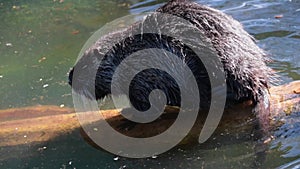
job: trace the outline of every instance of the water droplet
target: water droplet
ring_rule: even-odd
[[[8,47],[12,47],[13,46],[12,43],[6,43],[7,48]]]
[[[150,158],[155,159],[159,156],[154,155]]]
[[[44,84],[43,87],[44,88],[48,87],[50,85],[48,84]]]
[[[124,169],[128,167],[125,165],[122,166],[118,169]]]
[[[119,159],[119,157],[117,157],[113,158],[114,161],[118,161]]]

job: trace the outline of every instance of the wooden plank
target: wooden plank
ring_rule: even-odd
[[[11,146],[32,143],[44,142],[76,130],[80,130],[80,126],[74,109],[70,108],[61,108],[57,106],[47,105],[42,106],[38,106],[0,110],[0,146]],[[160,133],[166,130],[173,122],[177,115],[178,109],[173,107],[167,107],[162,117],[154,122],[145,125],[139,124],[131,130],[127,130],[119,126],[126,124],[123,117],[120,115],[119,110],[105,110],[102,113],[106,120],[117,130],[129,136],[138,137],[149,137]],[[300,95],[300,81],[296,81],[285,85],[273,87],[270,89],[271,111],[271,115],[270,120],[274,126],[278,125],[281,117],[287,116],[293,112],[299,111]],[[256,120],[255,116],[251,112],[252,107],[250,102],[246,102],[226,109],[223,115],[222,120],[216,132],[221,134],[225,132],[230,135],[230,131],[248,134],[252,128]],[[199,112],[199,116],[194,127],[187,138],[184,140],[196,140],[201,129],[205,118],[205,112]],[[85,125],[93,125],[97,126],[97,119],[94,119],[93,123]]]

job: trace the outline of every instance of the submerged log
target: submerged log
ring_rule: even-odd
[[[0,146],[12,146],[33,143],[45,142],[65,134],[70,133],[75,130],[80,130],[81,126],[76,116],[75,111],[71,108],[61,108],[57,106],[36,106],[32,107],[18,108],[4,110],[0,110]],[[117,109],[113,110],[106,110],[102,111],[102,114],[109,123],[118,131],[129,136],[138,137],[149,137],[160,133],[166,130],[174,121],[177,115],[178,109],[173,107],[167,107],[162,117],[148,124],[139,124],[130,130],[126,130],[126,122]],[[295,81],[288,84],[272,87],[270,90],[271,114],[270,121],[273,127],[275,128],[281,125],[281,118],[283,118],[294,112],[299,112],[300,94],[300,81]],[[220,135],[225,134],[230,135],[234,135],[238,134],[242,137],[248,134],[248,137],[253,130],[253,126],[257,123],[256,117],[250,112],[253,107],[250,102],[244,102],[244,103],[231,107],[225,109],[221,122],[215,133]],[[191,141],[196,141],[205,119],[201,112],[195,124],[188,137],[183,142]],[[95,125],[96,127],[98,119],[93,119],[92,123],[84,125]],[[86,136],[84,132],[82,136]]]

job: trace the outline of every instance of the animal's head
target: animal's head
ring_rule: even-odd
[[[90,48],[79,60],[69,73],[69,83],[72,87],[75,92],[86,97],[90,99],[103,99],[106,95],[110,94],[110,85],[113,72],[114,69],[112,63],[108,62],[102,62],[103,57],[96,48]]]

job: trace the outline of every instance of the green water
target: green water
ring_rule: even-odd
[[[125,15],[155,10],[163,1],[143,0],[113,0],[107,1],[101,0],[97,1],[67,0],[61,2],[53,0],[29,0],[25,1],[17,0],[4,1],[0,0],[0,54],[1,59],[0,66],[0,109],[38,105],[64,105],[73,108],[71,90],[67,83],[67,73],[74,64],[78,54],[83,45],[92,33],[108,22]],[[154,159],[143,159],[137,160],[122,158],[114,162],[114,156],[102,150],[95,149],[84,141],[79,133],[72,133],[56,140],[39,145],[25,145],[18,147],[16,152],[16,147],[0,147],[1,155],[0,168],[6,169],[27,168],[43,168],[48,169],[59,168],[137,168],[249,168],[258,159],[263,159],[261,168],[272,168],[277,167],[299,158],[299,148],[293,151],[295,156],[282,157],[292,148],[281,150],[275,147],[266,153],[263,158],[258,158],[253,149],[255,142],[250,140],[234,141],[230,144],[206,144],[197,146],[176,148]],[[267,51],[274,60],[270,65],[282,78],[282,83],[300,79],[300,0],[261,0],[243,1],[217,0],[219,1],[200,0],[200,2],[224,11],[243,23],[247,31],[259,40],[259,45]],[[299,145],[299,134],[290,145]],[[46,151],[36,151],[41,147],[47,147]],[[282,19],[276,19],[274,15],[283,15]]]
[[[84,43],[91,34],[105,23],[124,15],[129,14],[128,9],[117,2],[113,1],[103,3],[102,1],[97,2],[79,1],[66,1],[62,3],[50,1],[37,1],[1,1],[0,6],[0,49],[1,53],[0,74],[0,89],[2,98],[0,104],[1,109],[12,107],[21,107],[31,105],[43,104],[64,105],[72,107],[72,99],[70,93],[70,87],[66,84],[67,73],[74,64],[78,54]],[[78,31],[78,34],[73,33]]]

